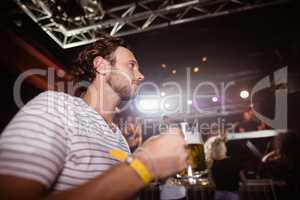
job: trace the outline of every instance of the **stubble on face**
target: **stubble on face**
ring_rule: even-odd
[[[122,101],[123,100],[128,100],[131,98],[133,91],[131,85],[131,80],[127,79],[125,75],[120,72],[116,72],[111,72],[110,76],[108,78],[108,83],[113,90],[118,94]]]

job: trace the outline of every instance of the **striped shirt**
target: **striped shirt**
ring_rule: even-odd
[[[119,162],[109,155],[109,150],[113,148],[119,149],[129,153],[129,148],[119,129],[115,132],[111,130],[103,118],[94,109],[90,107],[80,98],[71,96],[64,93],[52,91],[48,91],[42,93],[30,101],[21,109],[7,126],[1,135],[0,144],[0,174],[11,175],[37,181],[52,191],[60,191],[70,189],[78,186],[94,178],[110,168]]]

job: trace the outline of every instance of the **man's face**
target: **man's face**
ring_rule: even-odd
[[[108,82],[115,92],[119,95],[122,100],[126,100],[134,96],[136,92],[139,82],[143,80],[144,76],[140,73],[138,64],[135,57],[131,51],[126,48],[122,47],[118,47],[114,53],[115,62],[111,69],[112,70],[108,78]]]

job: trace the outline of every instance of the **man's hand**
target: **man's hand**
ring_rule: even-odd
[[[134,155],[142,161],[151,172],[153,178],[158,179],[162,179],[171,176],[187,167],[187,153],[185,147],[185,142],[180,129],[176,128],[172,128],[167,130],[159,135],[160,136],[155,136],[148,139],[142,146],[143,151],[137,151]]]

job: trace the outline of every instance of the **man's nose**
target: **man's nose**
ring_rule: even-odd
[[[144,75],[139,71],[137,71],[137,79],[139,82],[144,80]]]

